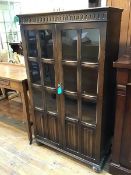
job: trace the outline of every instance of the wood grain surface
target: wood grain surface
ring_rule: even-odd
[[[26,70],[24,66],[22,65],[18,65],[6,63],[0,63],[0,78],[5,78],[13,80],[21,81],[25,79],[27,79]]]

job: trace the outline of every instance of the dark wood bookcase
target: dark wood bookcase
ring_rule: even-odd
[[[18,15],[20,21],[23,47],[28,77],[28,81],[30,90],[33,115],[33,123],[36,142],[37,141],[54,148],[86,163],[94,167],[94,169],[99,170],[101,166],[106,151],[109,147],[110,139],[113,131],[114,111],[114,105],[115,71],[113,70],[112,65],[113,61],[117,58],[119,45],[119,39],[121,16],[122,10],[120,9],[107,7],[105,8],[94,8],[83,10],[57,12],[38,14],[32,14]],[[59,83],[63,89],[63,93],[60,95],[57,94],[57,89]]]

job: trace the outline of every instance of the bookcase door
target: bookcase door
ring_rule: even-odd
[[[59,77],[60,83],[63,88],[63,93],[60,97],[61,109],[61,113],[63,133],[63,145],[65,149],[77,155],[80,154],[92,158],[96,153],[96,143],[99,144],[100,139],[96,139],[97,136],[96,133],[97,128],[100,128],[100,119],[102,108],[102,99],[97,97],[102,96],[103,86],[103,79],[99,78],[99,72],[104,70],[104,66],[100,63],[100,59],[104,61],[104,56],[103,58],[100,51],[102,48],[104,43],[100,44],[102,39],[101,36],[101,28],[99,24],[94,23],[82,24],[79,23],[75,24],[72,23],[64,25],[57,25],[56,29],[57,29],[58,57],[59,61]],[[100,134],[98,129],[97,135]]]
[[[60,117],[59,102],[59,98],[56,92],[56,86],[58,83],[58,69],[56,57],[56,49],[55,30],[55,26],[53,25],[30,25],[22,28],[22,33],[23,47],[27,47],[24,50],[24,54],[25,58],[27,71],[28,75],[28,79],[31,95],[31,99],[33,110],[34,117],[35,136],[41,139],[45,139],[49,142],[56,144],[56,145],[60,143],[61,135],[60,136],[61,131],[60,126]]]

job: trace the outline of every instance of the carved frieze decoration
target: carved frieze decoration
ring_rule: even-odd
[[[38,14],[31,16],[33,15],[21,15],[19,16],[19,20],[20,24],[42,24],[55,23],[59,23],[60,21],[60,23],[64,22],[62,23],[73,22],[79,22],[96,21],[107,21],[107,13],[106,11],[96,12],[90,12],[86,11],[88,12],[68,13],[58,13],[58,11],[55,15],[55,13],[40,14],[36,15]]]

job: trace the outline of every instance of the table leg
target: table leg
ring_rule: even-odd
[[[28,137],[31,145],[32,141],[32,132],[31,128],[32,124],[30,120],[29,106],[28,99],[27,90],[28,90],[27,86],[27,82],[23,81],[22,84],[22,90],[21,95],[23,106],[23,111],[24,115],[26,118],[26,123],[28,135]]]
[[[0,88],[2,93],[1,97],[0,95],[0,100],[2,100],[6,98],[5,89],[4,88]]]

